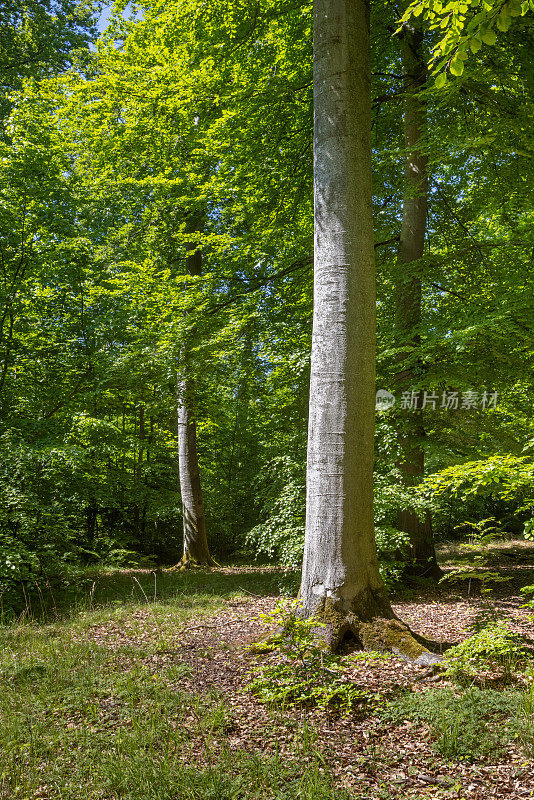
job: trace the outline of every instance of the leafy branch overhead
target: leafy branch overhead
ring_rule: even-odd
[[[507,32],[512,24],[514,18],[524,16],[534,10],[534,0],[475,0],[415,0],[408,7],[402,17],[397,32],[401,31],[404,25],[421,16],[426,22],[430,31],[434,31],[439,40],[433,45],[429,67],[434,75],[436,88],[442,88],[447,82],[447,70],[454,76],[461,76],[470,53],[475,54],[485,45],[490,46],[497,44],[498,32]]]

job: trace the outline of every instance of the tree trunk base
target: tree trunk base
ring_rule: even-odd
[[[323,610],[316,614],[318,624],[317,633],[328,649],[334,652],[339,648],[346,637],[353,637],[357,644],[358,650],[388,652],[419,665],[425,666],[440,662],[444,656],[430,651],[439,647],[412,632],[407,625],[394,616],[390,617],[374,616],[369,619],[363,619],[353,613],[335,609],[332,605],[326,603]]]
[[[165,570],[166,572],[183,571],[194,569],[207,569],[220,567],[221,566],[208,555],[205,559],[198,559],[190,553],[184,553],[180,561],[175,565]]]
[[[431,561],[426,563],[417,562],[409,563],[406,566],[403,577],[408,580],[413,581],[428,579],[438,583],[445,574],[436,561]]]

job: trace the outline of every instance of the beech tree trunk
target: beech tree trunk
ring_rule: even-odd
[[[192,378],[187,375],[187,360],[186,353],[182,352],[181,363],[177,381],[178,437],[179,475],[183,520],[183,556],[178,566],[183,569],[194,566],[214,566],[215,562],[210,556],[207,539],[204,508],[197,451],[197,429],[194,408],[194,383]],[[197,276],[201,274],[202,266],[202,257],[200,249],[192,245],[187,247],[193,251],[187,255],[187,270],[190,275]],[[191,225],[193,231],[198,229],[198,225]]]
[[[143,494],[141,486],[143,467],[143,460],[145,433],[145,426],[144,405],[142,402],[139,407],[139,432],[138,436],[139,446],[138,454],[134,448],[134,461],[135,465],[134,474],[134,494],[136,498]],[[143,523],[146,513],[143,501],[143,509],[141,509],[137,501],[134,506],[134,530],[138,540],[141,543],[143,539],[144,527]]]
[[[179,566],[213,566],[214,562],[209,553],[207,540],[203,499],[198,461],[196,423],[194,413],[192,409],[193,383],[191,379],[178,379],[178,428],[179,474],[183,520],[183,556]]]
[[[399,267],[423,257],[427,222],[428,188],[427,158],[421,148],[421,142],[426,126],[426,107],[418,95],[426,81],[427,69],[423,51],[423,36],[421,31],[405,26],[401,39],[401,52],[405,85],[403,108],[404,135],[406,148],[402,221],[398,257]],[[399,528],[410,536],[410,560],[407,566],[407,575],[438,578],[443,574],[436,561],[431,515],[428,511],[423,521],[410,507],[399,510],[397,522]],[[397,284],[395,303],[396,309],[395,329],[399,346],[407,349],[399,354],[399,360],[405,361],[421,343],[418,331],[421,321],[422,292],[420,275],[415,272],[407,282],[401,278]],[[423,444],[425,431],[420,402],[418,408],[399,413],[401,461],[399,465],[404,486],[416,486],[424,477],[425,454]],[[413,362],[399,369],[395,377],[396,387],[399,393],[412,390],[420,377],[417,366]]]
[[[369,10],[366,0],[316,0],[314,7],[314,191],[315,197],[314,304],[308,444],[306,531],[302,581],[300,595],[305,617],[316,617],[324,624],[323,635],[334,650],[349,631],[365,648],[395,650],[417,658],[426,649],[416,642],[405,625],[394,617],[378,567],[374,532],[372,484],[375,404],[375,282],[371,184]]]

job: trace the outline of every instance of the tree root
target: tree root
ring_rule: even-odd
[[[196,569],[208,569],[221,567],[220,565],[212,559],[209,555],[204,559],[201,560],[196,558],[189,553],[185,553],[177,564],[163,571],[168,572],[175,572]]]
[[[353,636],[360,650],[388,652],[421,666],[428,666],[441,661],[443,657],[440,653],[432,652],[432,650],[439,650],[440,646],[414,634],[405,623],[395,617],[386,618],[377,616],[363,620],[353,613],[340,611],[330,606],[317,615],[318,626],[317,633],[323,640],[328,649],[335,652],[347,636]]]

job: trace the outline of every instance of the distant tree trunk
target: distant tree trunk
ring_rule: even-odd
[[[143,467],[143,458],[145,439],[145,408],[142,402],[139,407],[139,451],[136,459],[134,451],[135,475],[135,490],[136,502],[134,506],[134,528],[138,541],[141,542],[144,526],[142,523],[145,513],[145,509],[141,510],[137,498],[141,492],[141,483]]]
[[[425,105],[418,94],[426,83],[427,69],[423,53],[423,34],[406,25],[400,38],[405,87],[403,116],[405,145],[406,149],[402,222],[398,256],[398,266],[409,264],[423,256],[427,221],[428,188],[427,157],[420,147],[427,121]],[[399,528],[410,536],[410,560],[407,566],[407,575],[438,578],[443,574],[437,563],[433,538],[431,515],[428,511],[422,520],[411,507],[399,510],[397,522]],[[396,339],[400,347],[407,349],[399,354],[399,360],[404,361],[420,346],[419,328],[421,321],[422,292],[420,275],[414,273],[407,282],[401,275],[396,287],[395,310]],[[425,433],[422,411],[420,407],[399,414],[399,441],[401,452],[400,469],[404,485],[408,487],[416,485],[423,479],[425,459],[423,442]],[[399,392],[412,390],[418,379],[413,361],[398,370],[394,382]]]
[[[186,352],[183,350],[177,383],[178,439],[179,475],[183,520],[183,555],[179,565],[182,569],[192,566],[216,566],[210,555],[207,540],[203,499],[198,459],[196,418],[194,412],[194,381],[188,374]],[[201,275],[202,267],[202,259],[201,250],[194,245],[188,245],[187,268],[188,274],[195,276]],[[189,233],[198,230],[198,224],[191,224]]]
[[[86,509],[87,538],[88,546],[93,549],[96,536],[98,524],[98,505],[96,499],[92,497]]]
[[[199,565],[213,566],[214,562],[210,557],[207,540],[203,500],[198,462],[196,424],[194,413],[192,409],[193,383],[191,379],[178,380],[178,426],[179,472],[183,519],[183,555],[180,566]]]
[[[314,191],[315,195],[314,310],[310,388],[305,549],[300,596],[305,617],[316,617],[325,624],[324,635],[331,648],[336,648],[346,634],[353,634],[363,647],[374,649],[394,649],[416,658],[425,651],[402,622],[395,618],[379,571],[374,534],[372,486],[375,402],[375,292],[373,227],[371,209],[371,186],[369,8],[366,0],[316,0],[314,6]]]

